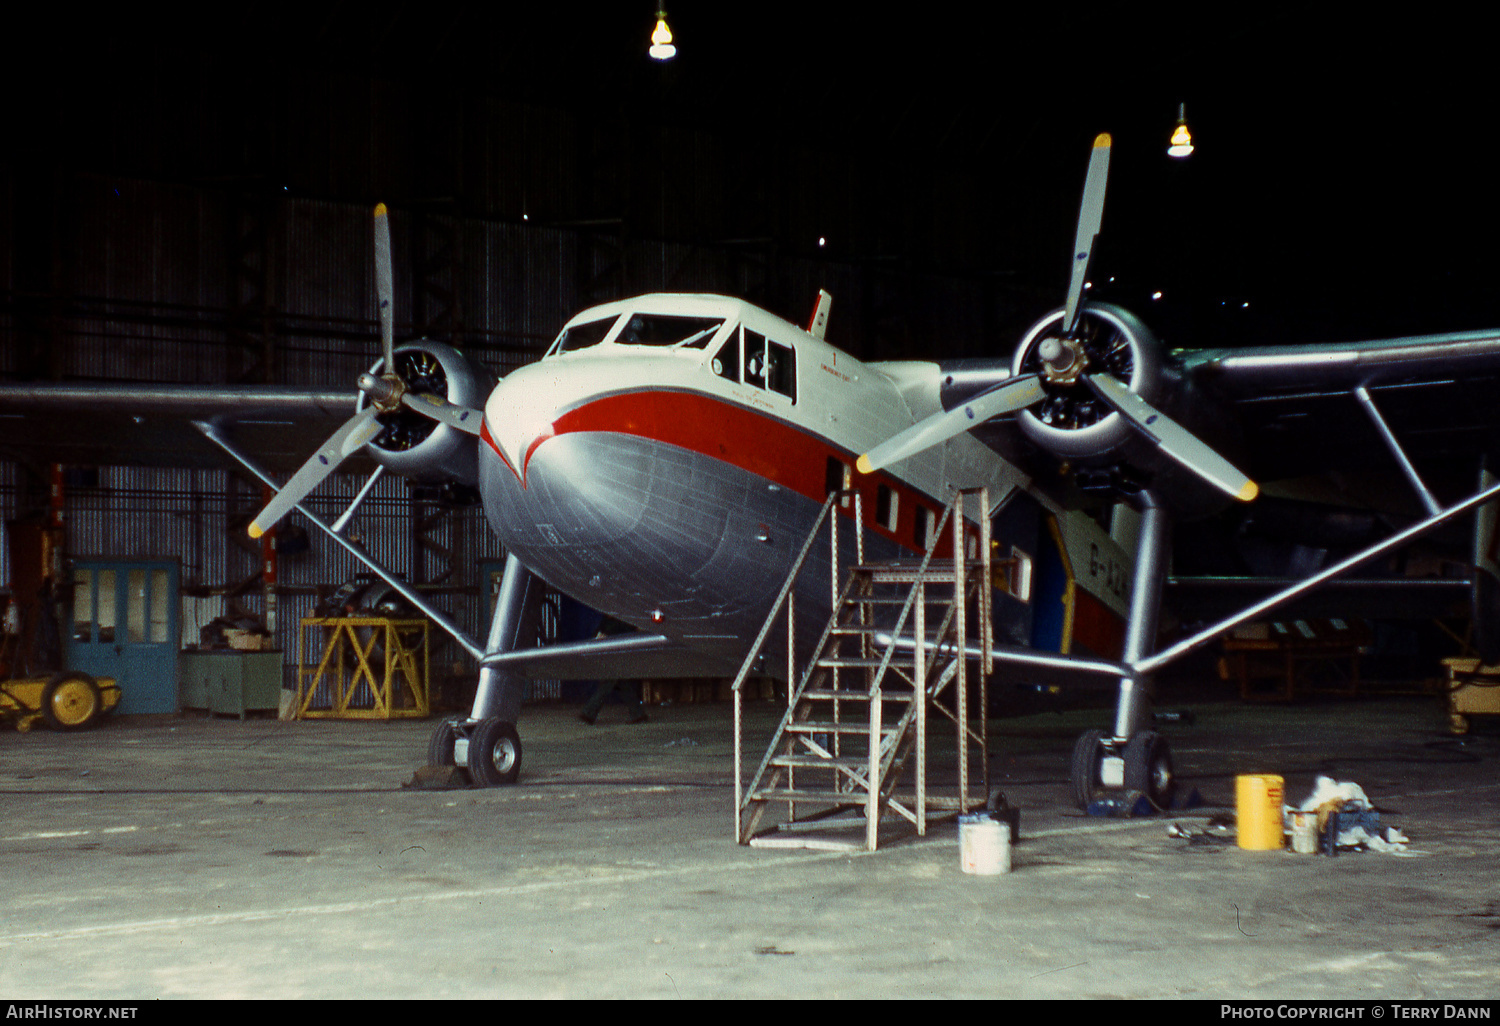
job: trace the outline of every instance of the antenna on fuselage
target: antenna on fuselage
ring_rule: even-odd
[[[816,338],[823,339],[825,335],[831,302],[831,294],[825,290],[820,289],[807,332]]]

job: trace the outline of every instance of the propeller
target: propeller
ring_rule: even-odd
[[[361,410],[334,433],[325,443],[292,477],[275,495],[249,526],[248,531],[252,538],[259,538],[313,490],[347,457],[373,439],[383,428],[376,418],[381,411],[373,403]]]
[[[393,298],[393,275],[388,210],[383,202],[374,208],[374,250],[377,305],[382,347],[381,375],[364,373],[357,382],[370,401],[336,431],[290,478],[248,527],[251,538],[259,538],[328,477],[348,457],[375,439],[385,427],[380,418],[404,406],[423,416],[478,436],[482,419],[481,413],[452,403],[442,396],[413,390],[402,377],[394,349]]]
[[[1093,143],[1075,238],[1069,286],[1064,310],[1063,335],[1071,338],[1076,330],[1092,249],[1101,227],[1112,140],[1108,133],[1100,133]]]
[[[961,406],[929,416],[917,424],[880,444],[858,458],[856,465],[860,473],[866,474],[898,462],[958,435],[993,417],[1022,409],[1047,396],[1038,373],[1010,380],[983,393]]]
[[[1098,396],[1135,425],[1138,432],[1155,444],[1167,456],[1235,499],[1244,502],[1252,501],[1258,495],[1258,486],[1214,450],[1165,414],[1160,412],[1111,375],[1083,375],[1083,381]]]
[[[1122,415],[1140,435],[1158,447],[1162,453],[1235,499],[1249,502],[1258,492],[1258,486],[1192,433],[1153,406],[1114,376],[1110,367],[1096,359],[1093,366],[1079,331],[1084,306],[1083,299],[1092,250],[1101,226],[1112,138],[1105,132],[1094,140],[1079,213],[1068,290],[1058,334],[1041,337],[1034,352],[1041,362],[1038,371],[1015,375],[955,408],[932,415],[872,448],[857,460],[857,470],[866,474],[906,459],[980,425],[991,418],[1020,411],[1048,398],[1047,386],[1067,389],[1081,382],[1108,408]]]
[[[384,203],[378,203],[374,210],[374,246],[378,316],[382,343],[383,367],[388,378],[395,378],[393,308],[393,277],[390,234],[388,212]]]

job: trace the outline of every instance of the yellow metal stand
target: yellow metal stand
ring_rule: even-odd
[[[362,719],[426,718],[429,714],[429,622],[425,619],[392,619],[380,617],[311,617],[301,619],[298,664],[297,718]],[[316,666],[309,665],[308,654],[315,650],[315,632],[323,632],[320,659]]]

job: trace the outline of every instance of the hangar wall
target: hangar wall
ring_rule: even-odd
[[[823,287],[835,296],[829,340],[865,359],[976,354],[1008,349],[1030,317],[1056,299],[972,270],[989,264],[982,205],[988,180],[940,163],[923,171],[865,131],[871,150],[808,143],[818,132],[746,136],[735,124],[667,111],[641,82],[610,102],[544,105],[536,96],[489,95],[485,75],[369,77],[363,46],[344,52],[336,35],[322,52],[190,53],[153,42],[141,53],[102,38],[73,57],[111,82],[108,90],[28,90],[14,149],[0,156],[0,378],[18,381],[280,383],[346,389],[377,357],[370,208],[379,199],[392,207],[398,340],[425,335],[453,343],[501,375],[537,357],[568,317],[589,304],[645,291],[709,291],[739,295],[799,322]],[[68,475],[69,552],[95,556],[169,555],[182,561],[184,644],[223,601],[192,596],[238,589],[259,567],[236,522],[259,505],[259,490],[222,471],[134,466],[127,443],[117,462]],[[365,539],[387,565],[448,590],[459,623],[484,633],[480,560],[504,558],[477,509],[451,511],[422,532],[412,526],[429,519],[402,481],[383,481],[361,517]],[[358,569],[314,532],[309,553],[281,561],[278,642],[295,652],[294,626],[317,588],[332,589]],[[17,462],[0,435],[0,514],[7,520],[46,508],[46,465]],[[340,474],[312,502],[333,517],[359,483]],[[0,545],[0,584],[11,579],[8,550]],[[239,600],[253,610],[261,599],[252,587]]]

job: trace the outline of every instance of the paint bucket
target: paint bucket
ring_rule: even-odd
[[[963,872],[976,875],[996,875],[1011,871],[1010,831],[1008,825],[997,821],[987,814],[959,816],[959,830],[961,865]]]
[[[1284,845],[1282,810],[1284,791],[1284,782],[1282,776],[1266,774],[1239,775],[1236,779],[1237,843],[1240,848],[1250,850],[1280,850]]]
[[[1317,825],[1318,816],[1316,811],[1297,811],[1292,813],[1292,849],[1298,853],[1309,854],[1317,852],[1319,839]]]

